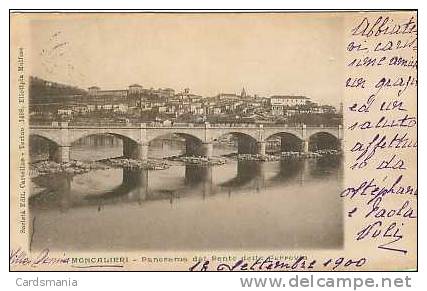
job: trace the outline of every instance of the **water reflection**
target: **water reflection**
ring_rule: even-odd
[[[279,170],[277,173],[271,180],[277,183],[279,183],[298,182],[302,184],[304,180],[304,169],[306,169],[306,165],[308,161],[294,160],[281,160],[279,163]]]
[[[217,167],[191,165],[173,166],[169,169],[161,171],[153,171],[137,169],[116,169],[98,170],[77,176],[61,175],[40,176],[33,180],[37,185],[45,189],[31,199],[31,204],[34,208],[47,209],[58,209],[65,210],[69,208],[94,205],[115,204],[123,202],[137,202],[141,205],[144,201],[161,200],[167,200],[171,203],[177,198],[197,196],[204,198],[211,195],[225,193],[230,194],[247,189],[255,189],[257,193],[264,189],[278,187],[288,184],[297,184],[302,185],[306,182],[310,182],[314,178],[338,178],[340,174],[340,159],[333,158],[314,160],[285,160],[267,163],[254,161],[238,161]],[[95,180],[100,179],[99,185],[104,185],[111,176],[120,176],[120,183],[109,189],[102,190],[89,194],[85,194],[90,186],[84,187],[74,187],[83,185],[85,180]],[[101,172],[109,173],[106,175],[100,175]]]
[[[31,215],[37,216],[32,248],[36,250],[48,247],[52,250],[137,250],[240,249],[266,249],[343,248],[343,207],[339,195],[342,185],[342,160],[335,158],[313,160],[286,160],[274,162],[232,161],[222,166],[206,167],[191,165],[173,165],[169,169],[155,171],[118,169],[97,170],[76,176],[64,175],[41,176],[31,180],[40,190],[30,198]],[[172,145],[173,152],[166,151],[168,145],[161,148],[152,147],[151,152],[163,156],[180,151]],[[85,154],[89,158],[90,154],[82,150],[74,154]],[[115,154],[117,145],[110,146]]]

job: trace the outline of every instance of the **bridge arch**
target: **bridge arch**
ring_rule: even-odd
[[[125,135],[120,134],[116,133],[104,132],[106,133],[90,133],[83,135],[79,136],[78,138],[74,138],[71,142],[70,145],[72,146],[78,143],[82,140],[89,137],[100,136],[110,136],[115,137],[121,140],[126,140],[130,142],[138,143],[139,142]]]
[[[147,141],[148,146],[156,140],[168,137],[178,137],[183,139],[185,144],[184,149],[183,155],[188,156],[211,156],[212,152],[212,146],[206,143],[199,137],[195,135],[189,133],[177,131],[175,132],[170,131],[165,133],[150,137],[151,138]]]
[[[308,140],[309,144],[308,145],[309,151],[326,150],[331,149],[335,150],[339,150],[340,148],[340,141],[336,135],[327,131],[319,131],[315,133],[310,135]]]
[[[157,139],[163,138],[168,136],[172,136],[174,135],[185,139],[186,140],[193,140],[193,141],[202,143],[203,141],[201,138],[195,135],[188,133],[176,131],[177,132],[171,132],[159,134],[154,136],[150,136],[149,140],[148,138],[148,143],[153,141]]]
[[[224,137],[229,136],[230,136],[236,139],[237,143],[237,150],[238,154],[253,154],[257,153],[258,145],[257,146],[258,141],[254,136],[243,132],[237,131],[227,131],[227,132],[220,135],[217,135],[213,140],[214,142],[219,140]]]
[[[250,128],[252,127],[246,128],[245,127],[239,128],[234,128],[230,127],[232,128],[222,128],[214,131],[210,133],[210,139],[214,141],[219,139],[227,135],[231,135],[237,137],[241,136],[242,137],[252,138],[255,141],[261,141],[260,136],[258,130],[258,128]]]
[[[72,133],[67,135],[61,135],[61,133],[57,131],[45,131],[41,130],[30,133],[30,137],[35,136],[39,137],[47,141],[48,146],[48,159],[60,163],[69,161],[72,148],[78,141],[90,136],[108,135],[116,137],[122,140],[123,152],[123,156],[132,159],[143,159],[146,155],[144,146],[134,137],[120,132],[115,132],[111,130],[101,131],[98,130],[94,131],[89,130],[76,133]],[[30,139],[30,149],[32,144]]]
[[[29,136],[29,146],[30,156],[33,161],[46,160],[44,159],[53,160],[55,157],[55,152],[59,146],[57,141],[54,140],[49,137],[42,134],[30,133]]]
[[[36,131],[34,132],[30,132],[29,136],[30,140],[30,144],[31,142],[31,138],[33,137],[41,139],[48,143],[51,143],[57,146],[62,144],[60,137],[54,134],[49,133],[49,132],[40,131]]]
[[[106,132],[101,131],[99,132],[87,132],[84,134],[74,135],[71,141],[70,146],[70,150],[73,151],[73,147],[78,143],[84,139],[91,137],[96,137],[109,136],[114,137],[122,141],[122,156],[128,158],[135,159],[139,159],[142,154],[143,156],[143,148],[139,141],[132,136],[127,135],[119,132],[105,131]],[[113,157],[108,157],[111,158]]]
[[[280,141],[279,144],[280,148],[280,152],[298,152],[303,151],[303,140],[297,135],[293,133],[285,131],[281,131],[283,132],[278,132],[274,133],[267,137],[266,138],[267,143],[269,143],[270,141],[270,147],[271,149],[276,150],[277,146],[272,141],[276,140]]]
[[[52,144],[56,146],[60,145],[58,140],[55,140],[55,138],[48,135],[37,133],[31,133],[29,134],[30,144],[32,141],[32,139],[37,139],[41,141],[43,141],[47,143]]]
[[[343,138],[341,136],[341,132],[340,128],[336,127],[337,128],[323,127],[318,127],[316,128],[307,128],[307,134],[309,137],[314,135],[320,133],[328,134],[333,136],[337,139]]]
[[[289,127],[286,126],[282,127],[268,127],[264,128],[264,137],[268,138],[277,135],[281,135],[288,134],[296,137],[303,141],[304,137],[304,129],[301,127]]]
[[[72,130],[70,132],[69,130],[68,141],[70,145],[75,143],[83,138],[90,136],[103,135],[109,135],[114,136],[123,140],[128,140],[126,141],[137,143],[137,144],[141,143],[141,139],[140,135],[136,131],[124,129],[104,128],[94,129]]]

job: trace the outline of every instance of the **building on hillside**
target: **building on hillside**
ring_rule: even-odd
[[[92,96],[98,96],[96,97],[103,96],[120,97],[127,97],[128,93],[128,90],[124,89],[126,90],[116,89],[112,89],[114,90],[97,90],[93,93],[96,93]]]
[[[303,96],[295,96],[279,95],[276,95],[269,97],[269,104],[270,110],[273,115],[284,115],[286,110],[289,108],[304,106],[310,101],[310,98]]]
[[[142,86],[138,84],[133,84],[128,87],[128,94],[130,95],[141,94],[143,91],[143,86]]]
[[[216,97],[217,101],[233,101],[238,100],[242,97],[234,93],[219,93]]]
[[[92,86],[88,88],[88,92],[90,96],[96,96],[98,91],[100,90],[100,87],[94,86]]]
[[[66,115],[68,116],[72,115],[73,112],[72,109],[67,109],[68,108],[64,109],[58,109],[57,112],[58,115]]]
[[[303,96],[293,96],[279,95],[275,95],[270,97],[270,102],[273,106],[274,105],[295,106],[304,105],[310,100],[310,98]]]
[[[335,107],[330,105],[322,105],[318,108],[320,108],[320,112],[318,113],[329,114],[333,114],[337,113],[337,111]]]

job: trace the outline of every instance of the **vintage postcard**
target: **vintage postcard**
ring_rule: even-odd
[[[38,271],[153,271],[372,271],[417,270],[417,10],[391,11],[206,11],[60,12],[11,11],[10,16],[10,174],[10,269]]]

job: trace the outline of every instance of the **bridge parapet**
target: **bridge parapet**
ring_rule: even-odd
[[[120,137],[123,141],[125,156],[136,157],[143,159],[147,157],[148,146],[149,142],[164,135],[175,134],[184,137],[187,143],[199,147],[203,155],[212,155],[212,142],[225,135],[231,134],[238,137],[240,150],[244,150],[244,146],[251,145],[246,151],[253,151],[252,148],[256,147],[257,152],[263,154],[265,151],[265,141],[272,136],[281,136],[282,140],[287,139],[286,135],[293,135],[293,139],[298,138],[303,144],[303,149],[307,150],[310,137],[318,133],[327,133],[342,141],[342,126],[334,127],[327,126],[309,127],[303,124],[291,126],[290,125],[266,124],[247,124],[239,123],[232,124],[188,123],[184,124],[180,123],[170,124],[148,124],[144,123],[132,124],[112,124],[104,123],[100,125],[90,124],[86,125],[63,122],[53,122],[49,124],[38,125],[30,124],[30,134],[39,136],[51,141],[57,146],[59,151],[54,155],[56,159],[62,161],[67,160],[66,156],[69,155],[69,149],[74,142],[86,136],[104,134],[108,134]]]
[[[243,123],[173,123],[169,124],[155,123],[131,123],[109,122],[92,122],[88,123],[78,122],[61,122],[56,121],[52,122],[46,122],[30,123],[30,127],[34,128],[43,127],[51,127],[55,128],[68,127],[72,128],[87,127],[121,127],[144,128],[296,128],[330,128],[337,129],[342,127],[341,125],[337,126],[330,126],[321,124],[317,125],[295,124],[265,124]]]
[[[254,124],[226,124],[222,123],[214,124],[207,123],[201,124],[188,123],[162,124],[149,124],[145,123],[131,124],[111,124],[107,123],[99,124],[70,124],[66,122],[53,122],[50,124],[30,124],[30,133],[44,137],[53,141],[59,145],[68,146],[75,141],[85,136],[97,134],[110,134],[127,138],[139,144],[147,143],[154,139],[163,135],[172,134],[180,134],[186,137],[196,138],[202,142],[211,142],[226,134],[244,135],[252,138],[259,143],[274,135],[291,134],[301,140],[307,140],[313,135],[321,132],[330,134],[339,139],[343,138],[342,126],[335,127],[322,125],[315,127],[302,125]]]

